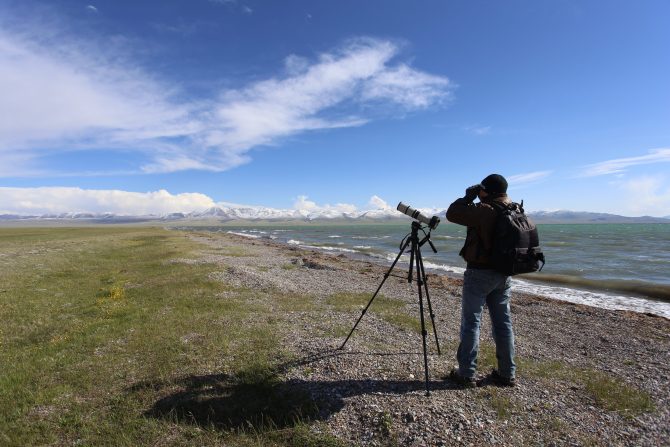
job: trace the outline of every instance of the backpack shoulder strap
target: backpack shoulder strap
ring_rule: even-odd
[[[497,201],[492,201],[487,203],[489,205],[496,211],[497,215],[501,215],[503,213],[508,210],[513,210],[520,206],[519,205],[513,202],[507,204]]]

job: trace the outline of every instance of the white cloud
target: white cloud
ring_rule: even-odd
[[[374,195],[370,198],[369,202],[369,206],[373,208],[374,209],[389,209],[390,207],[386,201],[375,195]]]
[[[47,47],[0,30],[0,163],[21,152],[25,166],[29,165],[30,160],[48,154],[58,153],[58,146],[73,149],[108,147],[126,149],[135,146],[150,148],[152,141],[163,137],[185,135],[193,132],[198,124],[190,121],[188,107],[174,104],[166,93],[165,87],[154,81],[143,71],[129,67],[121,68],[101,58],[84,56],[74,44]],[[21,166],[14,166],[15,170],[21,170]]]
[[[473,126],[469,126],[465,127],[465,131],[472,134],[479,136],[488,135],[491,131],[491,126],[487,126],[471,125]]]
[[[585,166],[582,169],[582,176],[590,177],[611,174],[615,174],[623,172],[632,166],[656,163],[670,162],[670,148],[657,148],[649,151],[648,155],[633,157],[614,159]]]
[[[545,171],[539,171],[533,172],[514,175],[507,178],[508,182],[511,186],[514,186],[527,183],[531,183],[542,179],[547,177],[551,175],[552,171],[549,170]]]
[[[364,83],[362,97],[366,100],[373,100],[392,101],[406,108],[415,109],[426,108],[448,97],[446,90],[450,82],[445,78],[424,73],[415,70],[406,65],[402,64],[396,67],[385,67]]]
[[[637,177],[621,183],[620,188],[624,191],[624,196],[621,202],[627,209],[626,211],[631,215],[648,215],[661,217],[670,215],[670,187],[665,176],[657,176],[645,176]]]
[[[311,130],[363,125],[368,119],[359,116],[328,114],[334,107],[360,100],[371,101],[383,100],[392,102],[406,110],[422,108],[437,102],[447,94],[448,80],[416,71],[405,66],[397,67],[389,66],[391,59],[397,54],[398,48],[392,42],[366,39],[353,42],[342,49],[329,54],[322,54],[317,62],[310,64],[303,59],[292,56],[286,61],[291,75],[281,78],[273,78],[256,83],[244,89],[226,92],[215,110],[212,126],[214,130],[205,133],[202,143],[206,146],[224,148],[229,151],[244,151],[255,146],[273,143],[279,138]]]
[[[92,12],[96,13],[98,12],[98,8],[92,5],[88,5],[87,4],[86,9]]]
[[[183,193],[174,195],[165,190],[142,193],[116,190],[90,190],[68,187],[11,188],[9,187],[0,187],[0,214],[37,215],[73,212],[88,213],[112,213],[124,215],[158,215],[177,212],[201,211],[216,205],[210,197],[200,193]]]
[[[370,119],[363,112],[369,102],[394,104],[393,112],[399,114],[440,104],[449,94],[451,87],[447,78],[421,72],[403,63],[393,63],[399,52],[399,46],[387,40],[357,39],[338,49],[320,55],[316,61],[289,55],[284,73],[238,89],[221,92],[210,101],[182,101],[187,95],[124,59],[123,55],[105,53],[105,45],[70,40],[55,32],[46,39],[40,38],[41,29],[34,28],[21,33],[0,27],[0,165],[21,152],[23,163],[13,168],[14,176],[36,169],[40,158],[59,154],[65,150],[105,149],[147,160],[136,170],[146,172],[168,172],[189,169],[225,170],[250,161],[248,153],[254,146],[275,144],[282,138],[312,130],[364,125]],[[88,170],[100,170],[100,166],[89,166]]]
[[[247,6],[244,6],[242,9],[244,13],[249,14],[253,14],[253,9]]]
[[[356,205],[339,203],[335,205],[326,204],[324,205],[318,205],[313,201],[309,200],[307,196],[301,194],[294,203],[293,208],[299,211],[303,211],[312,213],[317,212],[331,211],[339,213],[353,213],[357,211]]]

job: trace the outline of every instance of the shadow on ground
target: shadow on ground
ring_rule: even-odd
[[[129,394],[150,390],[164,396],[153,404],[144,414],[148,417],[204,426],[213,426],[223,430],[258,428],[269,428],[278,429],[293,426],[297,423],[325,419],[344,408],[344,399],[354,396],[374,393],[399,394],[425,391],[425,382],[420,380],[383,380],[375,379],[353,380],[304,380],[300,379],[282,380],[282,373],[296,366],[308,364],[331,356],[350,355],[358,353],[329,352],[313,355],[281,365],[273,371],[252,367],[233,376],[224,374],[189,376],[163,383],[153,381],[137,383],[128,389]],[[429,383],[431,390],[459,389],[456,385],[448,381],[435,380]],[[377,355],[400,355],[405,353]]]

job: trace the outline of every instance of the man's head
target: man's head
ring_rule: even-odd
[[[502,175],[496,174],[491,174],[481,181],[482,191],[486,193],[486,195],[490,195],[494,196],[507,193],[508,184],[506,180]]]

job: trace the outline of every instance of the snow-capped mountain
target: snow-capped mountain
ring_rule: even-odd
[[[384,209],[353,212],[345,212],[335,209],[302,210],[288,209],[280,209],[261,207],[214,207],[201,212],[194,212],[184,215],[183,218],[190,220],[203,220],[212,218],[222,220],[298,220],[307,221],[323,219],[334,219],[355,220],[359,219],[386,220],[396,218],[402,218],[403,215],[394,209]]]
[[[323,220],[328,221],[374,222],[401,221],[409,218],[393,208],[388,208],[347,212],[332,208],[320,208],[312,210],[284,209],[244,206],[215,206],[202,211],[172,213],[161,215],[127,215],[108,213],[97,213],[77,212],[37,215],[24,215],[8,214],[0,215],[0,221],[31,220],[72,220],[98,222],[173,221],[211,221],[215,222],[246,221],[287,221],[306,222]],[[636,217],[629,217],[603,213],[580,212],[565,210],[528,212],[529,216],[537,223],[670,223],[670,219],[646,216]],[[437,215],[444,224],[446,209],[420,209],[425,216]]]

